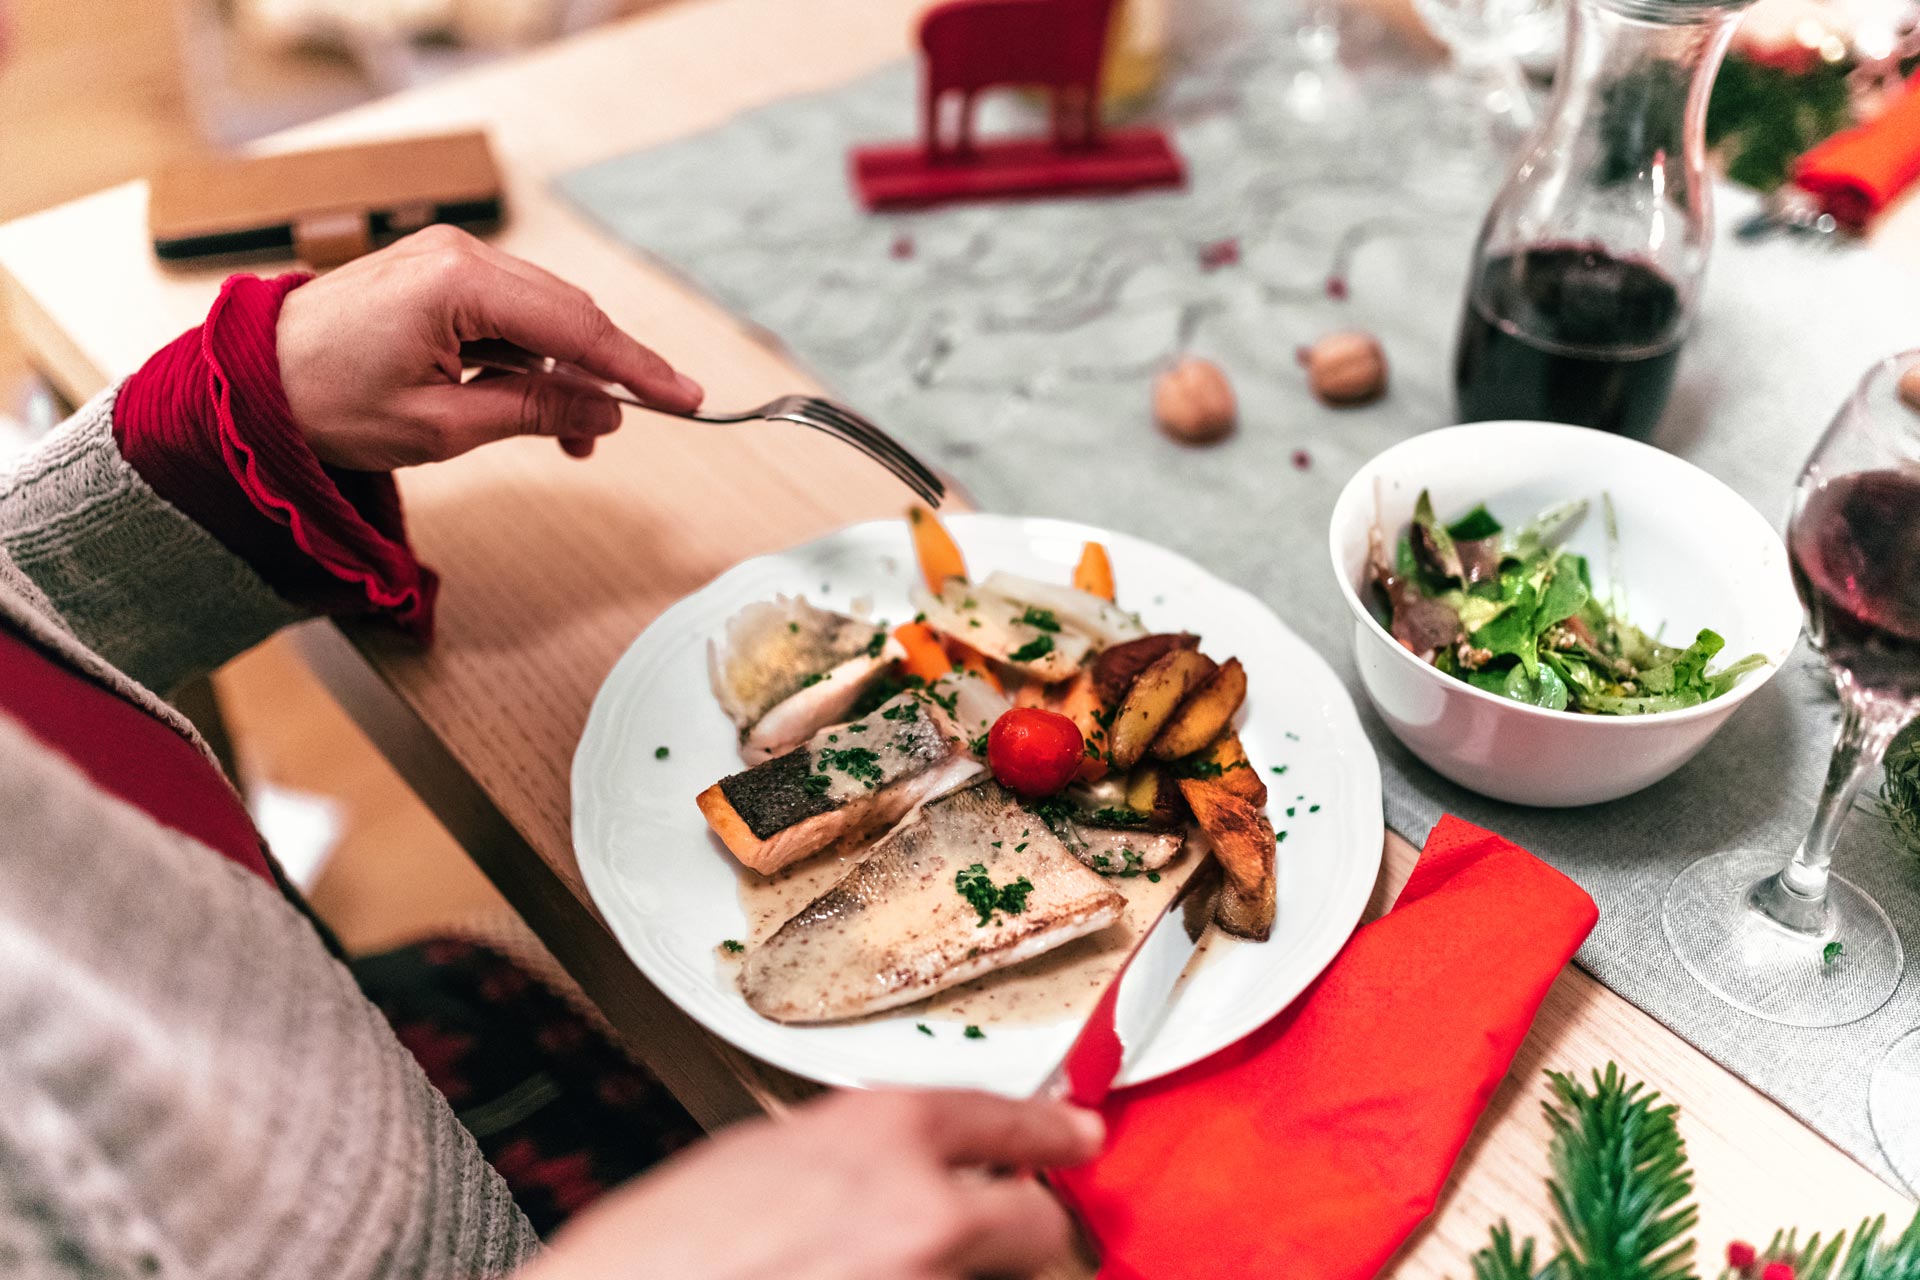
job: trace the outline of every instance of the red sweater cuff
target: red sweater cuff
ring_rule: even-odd
[[[114,410],[114,432],[123,455],[149,485],[249,563],[271,587],[290,600],[332,614],[384,614],[421,640],[430,637],[437,577],[415,559],[408,543],[397,488],[389,474],[328,468],[315,456],[294,420],[280,380],[276,339],[277,318],[285,295],[312,277],[294,272],[271,280],[240,274],[227,280],[203,324],[159,351],[122,386]]]

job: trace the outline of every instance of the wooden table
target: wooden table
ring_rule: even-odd
[[[711,1127],[806,1094],[812,1087],[716,1043],[658,995],[628,962],[587,902],[569,841],[569,762],[593,694],[622,649],[658,612],[734,563],[859,519],[898,513],[902,493],[876,467],[806,432],[724,432],[650,420],[606,441],[590,465],[568,461],[548,442],[512,442],[401,478],[419,551],[445,574],[437,645],[420,652],[375,629],[314,631],[309,655],[332,689],[634,1046],[702,1122]],[[276,139],[276,146],[482,123],[492,131],[507,173],[513,218],[498,243],[587,287],[616,319],[701,379],[718,404],[756,403],[805,381],[768,342],[579,219],[547,191],[552,175],[611,154],[696,132],[765,101],[834,85],[905,53],[915,0],[699,0],[341,116]],[[1910,1213],[1906,1200],[1788,1114],[1580,971],[1561,977],[1431,1218],[1384,1274],[1455,1278],[1498,1218],[1537,1233],[1547,1220],[1543,1069],[1589,1070],[1613,1059],[1678,1103],[1697,1172],[1705,1249],[1788,1225],[1831,1230],[1871,1212]],[[0,276],[22,336],[47,374],[76,401],[98,390],[204,314],[221,272],[161,272],[143,246],[144,184],[133,183],[0,227]],[[1920,263],[1920,210],[1910,203],[1881,234],[1890,249]],[[1391,900],[1410,869],[1414,850],[1392,836],[1374,909]]]

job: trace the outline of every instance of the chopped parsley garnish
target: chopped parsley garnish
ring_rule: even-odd
[[[954,690],[944,694],[931,687],[925,690],[927,698],[951,716],[957,715],[958,690]]]
[[[1283,765],[1273,767],[1271,772],[1277,776],[1287,774],[1289,766]]]
[[[963,599],[960,608],[964,610],[972,610],[978,608],[977,603],[973,597],[969,596]]]
[[[812,776],[821,776],[831,770],[840,772],[858,781],[879,782],[884,776],[879,766],[879,754],[862,746],[843,749],[828,748],[819,753],[819,773]]]
[[[1009,660],[1017,663],[1034,662],[1053,652],[1055,643],[1050,635],[1042,634],[1009,655]]]
[[[922,1034],[931,1037],[935,1034],[925,1023],[916,1023],[916,1029]]]
[[[1200,780],[1217,779],[1227,772],[1249,767],[1247,760],[1238,760],[1224,766],[1215,760],[1198,757],[1174,763],[1173,772],[1179,777]]]
[[[1041,819],[1046,826],[1057,834],[1062,832],[1070,823],[1075,815],[1075,807],[1071,801],[1057,795],[1026,802],[1024,806],[1032,815]]]
[[[656,748],[654,754],[654,758],[658,760],[664,760],[670,757],[670,751],[667,746],[663,745]]]
[[[988,747],[988,734],[984,733],[970,740],[968,744],[968,749],[970,753],[978,757],[985,757]]]
[[[1826,944],[1822,951],[1822,960],[1824,965],[1831,965],[1844,954],[1845,947],[1843,942],[1836,940]]]
[[[788,624],[788,629],[790,633],[798,634],[800,630],[799,623],[790,621]]]
[[[1276,831],[1275,844],[1283,843],[1287,838],[1288,833],[1284,830]]]
[[[1286,731],[1284,736],[1288,739],[1294,741],[1300,741],[1299,735],[1296,734],[1290,731]]]
[[[825,680],[827,677],[825,673],[810,673],[801,680],[799,687],[802,689],[809,688]]]
[[[1287,817],[1295,817],[1295,806],[1290,806],[1285,811]]]
[[[1161,879],[1159,872],[1149,872],[1146,877],[1150,883],[1159,883]]]
[[[721,945],[728,953],[737,954],[742,952],[746,949],[744,945],[735,939],[724,939]]]
[[[967,1024],[964,1029],[963,1034],[966,1039],[980,1040],[985,1038],[985,1034],[979,1026],[974,1024]]]
[[[1028,606],[1018,621],[1022,624],[1046,633],[1058,633],[1061,627],[1053,610]]]
[[[918,718],[920,705],[917,699],[909,699],[881,711],[882,718],[891,721],[897,722],[914,720]]]
[[[1025,910],[1027,898],[1034,886],[1027,878],[1022,877],[1004,886],[995,886],[984,864],[975,863],[959,871],[955,878],[956,890],[978,914],[977,928],[992,922],[996,911],[1017,915]]]
[[[917,612],[912,620],[916,624],[924,624],[927,617],[924,612]]]
[[[876,631],[870,640],[865,650],[866,655],[871,658],[878,658],[886,645],[887,635],[885,631]]]
[[[809,774],[802,779],[800,785],[804,791],[813,796],[824,796],[831,786],[831,779],[822,773]]]
[[[1095,739],[1089,738],[1083,743],[1083,752],[1085,756],[1098,760],[1101,756],[1101,749]]]
[[[1015,853],[1023,852],[1028,847],[1027,843],[1023,841],[1023,842],[1015,846],[1014,851]]]
[[[968,625],[972,628],[980,628],[984,625],[977,619],[969,619]]]
[[[867,731],[868,726],[863,722],[850,723],[847,727],[848,731],[852,733],[863,733]]]
[[[1085,818],[1088,824],[1096,826],[1130,828],[1145,826],[1150,820],[1150,815],[1133,810],[1109,807],[1095,810]]]
[[[1310,813],[1315,813],[1320,811],[1321,806],[1317,803],[1309,806],[1308,811]]]

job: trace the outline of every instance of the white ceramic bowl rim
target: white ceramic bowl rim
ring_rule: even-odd
[[[1615,724],[1627,729],[1648,729],[1726,713],[1764,685],[1791,651],[1792,641],[1778,658],[1768,655],[1769,669],[1752,673],[1718,698],[1686,708],[1634,715],[1606,716],[1539,707],[1494,694],[1448,674],[1421,659],[1395,640],[1362,600],[1344,568],[1338,522],[1330,524],[1328,542],[1330,560],[1349,609],[1360,622],[1385,639],[1399,661],[1421,669],[1431,678],[1448,682],[1449,688],[1522,715],[1587,724]],[[1520,427],[1587,438],[1595,429],[1554,423],[1520,420],[1500,420],[1443,427],[1416,436],[1423,441],[1453,433],[1471,434],[1488,427]],[[1712,474],[1679,457],[1642,442],[1608,434],[1619,445],[1688,470],[1705,483],[1752,511],[1752,505]],[[1347,506],[1354,489],[1370,479],[1378,463],[1410,444],[1411,440],[1393,445],[1367,461],[1348,482],[1335,502],[1336,514]]]

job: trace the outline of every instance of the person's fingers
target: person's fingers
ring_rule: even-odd
[[[506,375],[433,390],[426,399],[427,415],[438,433],[441,457],[450,457],[492,441],[520,435],[553,436],[572,442],[610,433],[621,425],[620,403],[599,392],[559,378],[540,375]]]
[[[561,437],[558,442],[562,450],[570,456],[579,459],[591,458],[595,447],[595,438],[590,436],[584,437]]]
[[[705,396],[699,384],[674,370],[665,359],[620,330],[582,291],[533,268],[531,274],[499,266],[478,250],[470,250],[461,265],[478,269],[450,270],[443,278],[458,341],[501,338],[538,353],[574,364],[596,376],[626,387],[648,403],[673,412],[691,411]]]
[[[982,1165],[1005,1168],[1038,1168],[1069,1167],[1084,1163],[1098,1153],[1104,1139],[1104,1123],[1097,1114],[1062,1103],[1008,1098],[986,1093],[955,1091],[927,1093],[921,1100],[931,1141],[942,1157],[952,1165]]]
[[[1066,1260],[1073,1249],[1074,1229],[1070,1218],[1059,1202],[1037,1180],[1027,1177],[996,1179],[965,1190],[966,1211],[975,1228],[956,1252],[943,1260],[962,1275],[1030,1276]]]

